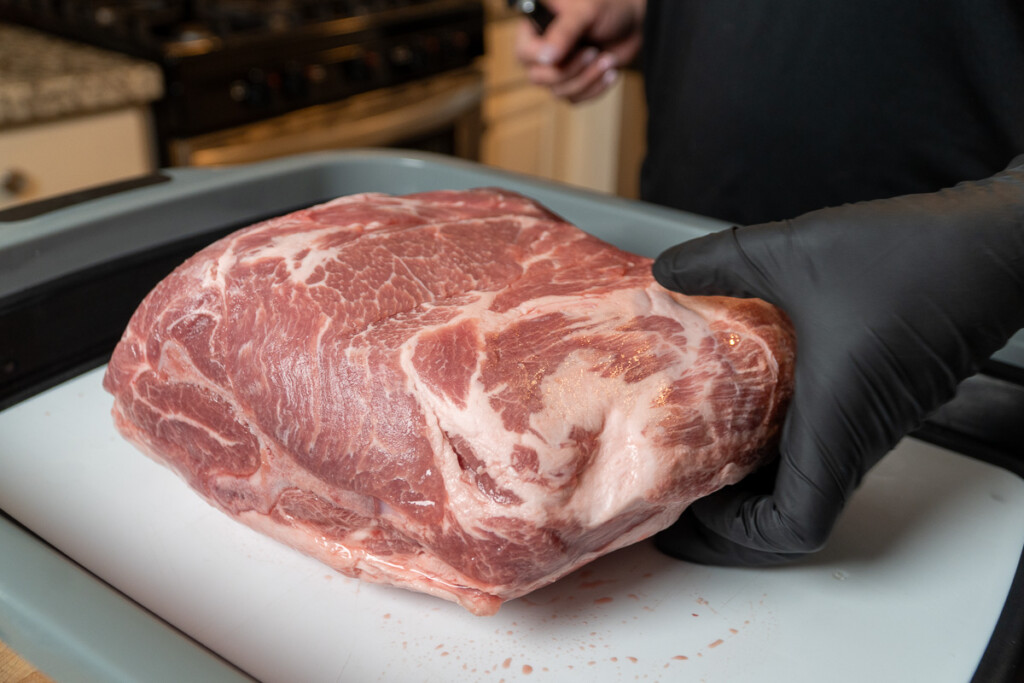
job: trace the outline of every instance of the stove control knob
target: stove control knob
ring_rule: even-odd
[[[232,82],[229,86],[228,94],[232,101],[241,103],[246,102],[248,90],[248,85],[244,80],[238,79]]]
[[[415,57],[413,51],[408,45],[400,44],[395,46],[390,50],[389,57],[390,63],[394,66],[404,71],[414,65]]]
[[[228,87],[228,94],[231,100],[240,104],[253,107],[261,107],[270,103],[272,87],[278,85],[279,77],[273,73],[269,79],[266,73],[260,69],[254,68],[249,71],[246,78],[233,80]]]

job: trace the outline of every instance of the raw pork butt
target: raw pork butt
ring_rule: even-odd
[[[629,254],[588,235],[520,195],[482,188],[396,197],[379,194],[349,196],[242,229],[197,253],[157,286],[136,311],[109,364],[103,385],[116,397],[112,414],[121,433],[149,455],[174,470],[214,507],[349,576],[401,586],[456,601],[475,614],[494,614],[502,603],[544,585],[601,555],[644,538],[671,524],[690,502],[744,476],[770,452],[792,384],[793,338],[782,313],[760,301],[676,296],[654,283],[648,259]]]

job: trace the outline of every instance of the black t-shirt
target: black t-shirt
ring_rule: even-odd
[[[849,202],[933,190],[993,174],[1024,150],[1024,0],[648,0],[644,63],[649,115],[648,152],[642,175],[642,195],[647,200],[743,224],[793,217],[812,209]]]

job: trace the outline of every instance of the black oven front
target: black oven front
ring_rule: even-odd
[[[165,96],[152,107],[161,165],[177,165],[247,161],[314,149],[360,146],[404,146],[474,158],[483,79],[472,65],[483,52],[483,5],[475,0],[0,0],[0,18],[160,63],[165,77]]]

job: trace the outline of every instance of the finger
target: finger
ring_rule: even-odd
[[[573,98],[580,98],[590,90],[606,90],[608,83],[605,79],[615,77],[617,73],[613,55],[604,54],[599,57],[588,57],[588,62],[578,74],[562,82],[552,86],[552,93],[558,96],[577,101]],[[611,76],[606,75],[611,71]]]
[[[554,66],[544,65],[533,65],[528,71],[528,77],[534,84],[548,87],[555,91],[555,87],[572,90],[571,83],[582,75],[586,69],[592,65],[599,57],[599,51],[593,47],[588,47],[574,54],[569,61]]]
[[[603,47],[604,51],[614,55],[617,66],[623,66],[629,65],[636,57],[640,50],[642,42],[642,35],[638,32],[627,35],[624,39],[608,44]]]
[[[800,557],[804,553],[792,552],[771,552],[750,548],[711,530],[695,513],[695,509],[691,506],[672,526],[656,535],[655,544],[660,551],[673,557],[702,564],[726,566],[761,566],[785,563]],[[741,482],[728,488],[732,490],[742,490],[744,495],[751,497],[769,494],[774,488],[779,461],[776,460],[748,476]]]
[[[749,494],[740,487],[728,487],[695,502],[691,507],[694,517],[711,533],[738,546],[762,553],[785,555],[793,557],[818,551],[823,547],[842,507],[842,498],[824,496],[812,485],[801,484],[804,489],[799,492],[799,505],[794,506],[785,501],[785,496]]]
[[[722,295],[740,297],[765,297],[763,280],[754,264],[747,258],[739,241],[739,227],[728,230],[714,233],[673,246],[660,254],[653,263],[652,272],[656,280],[668,289],[691,295]]]
[[[568,98],[571,103],[577,103],[593,99],[599,96],[609,89],[619,79],[619,73],[617,69],[610,69],[604,72],[602,76],[587,88]]]
[[[821,377],[802,370],[808,367],[821,367],[814,356],[817,347],[812,340],[804,349],[804,365],[798,366],[794,399],[788,410],[779,447],[779,457],[771,490],[751,487],[749,483],[725,488],[692,504],[693,515],[712,533],[748,549],[771,553],[809,553],[819,550],[824,544],[851,494],[859,484],[865,467],[857,453],[861,446],[858,440],[858,431],[846,418],[847,411],[837,398],[836,384],[849,386],[857,382],[853,377]],[[841,438],[823,439],[822,434],[841,435]]]
[[[546,49],[546,43],[526,19],[519,21],[514,46],[515,57],[526,67],[543,63],[539,56]]]
[[[673,525],[655,535],[654,540],[655,547],[663,553],[675,558],[700,564],[718,566],[766,566],[784,564],[800,557],[800,555],[787,553],[768,553],[744,547],[712,532],[695,517],[692,510],[687,509]]]
[[[557,12],[554,19],[548,26],[541,37],[542,43],[536,54],[537,63],[552,65],[557,64],[570,57],[577,47],[584,39],[594,20],[590,5],[585,3],[573,5]]]

